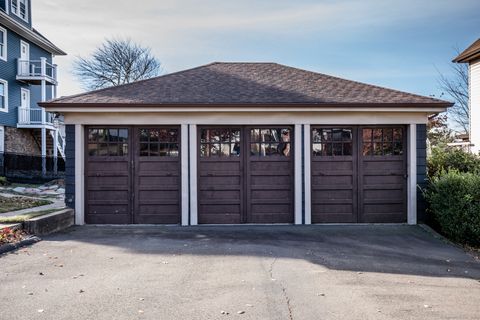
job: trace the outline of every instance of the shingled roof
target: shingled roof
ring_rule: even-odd
[[[210,64],[133,83],[57,99],[40,105],[49,107],[60,106],[74,106],[110,105],[114,106],[129,105],[191,105],[342,105],[371,104],[434,105],[440,107],[447,107],[452,104],[445,101],[343,79],[319,73],[312,72],[274,63],[224,63],[216,62]]]
[[[480,59],[480,39],[478,39],[453,60],[453,62],[463,63],[468,62],[475,60]]]

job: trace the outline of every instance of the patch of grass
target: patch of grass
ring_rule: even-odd
[[[0,196],[0,213],[8,212],[13,211],[25,209],[35,207],[51,204],[53,202],[46,200],[40,200],[17,196],[13,197],[4,197]]]
[[[21,223],[27,220],[37,217],[49,214],[55,212],[60,211],[62,211],[57,208],[56,209],[52,209],[44,210],[36,212],[32,212],[27,214],[15,216],[5,217],[0,217],[0,223],[8,224],[11,223]]]

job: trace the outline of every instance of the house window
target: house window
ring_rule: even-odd
[[[403,155],[403,137],[404,133],[402,128],[365,128],[362,133],[363,147],[363,156],[382,156]]]
[[[28,5],[27,0],[11,0],[11,10],[13,13],[21,18],[26,21],[28,20]]]
[[[8,82],[4,80],[0,79],[0,111],[8,111]]]
[[[6,61],[7,59],[7,33],[6,29],[0,27],[0,58]]]
[[[271,156],[283,156],[287,157],[290,156],[290,152],[291,144],[290,146],[291,129],[287,128],[255,128],[250,130],[250,154],[253,156],[258,156],[262,157]]]
[[[352,156],[352,129],[346,128],[327,128],[323,129],[312,129],[312,150],[313,156]]]
[[[128,156],[128,128],[95,128],[93,129],[89,129],[88,134],[88,156],[112,156],[116,157],[121,156]]]
[[[221,157],[240,156],[240,129],[221,128],[216,129],[201,129],[200,146],[200,157]]]
[[[140,144],[139,155],[143,157],[179,157],[179,142],[178,129],[170,129],[146,128],[140,130]]]

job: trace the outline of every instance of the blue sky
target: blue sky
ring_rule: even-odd
[[[448,75],[450,61],[455,57],[455,46],[462,50],[480,36],[480,0],[395,1],[367,0],[362,1],[262,0],[231,1],[227,0],[144,0],[140,1],[114,0],[85,0],[81,1],[35,0],[33,6],[34,26],[70,55],[66,57],[58,57],[55,62],[59,64],[60,96],[82,92],[81,88],[71,72],[73,58],[79,55],[86,56],[107,37],[129,37],[143,45],[150,46],[153,52],[161,61],[165,72],[172,72],[216,61],[271,61],[355,80],[425,95],[440,94],[438,86],[438,71]]]

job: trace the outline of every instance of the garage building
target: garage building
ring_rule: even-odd
[[[49,111],[63,114],[67,127],[67,146],[66,203],[75,209],[76,224],[255,224],[370,223],[415,223],[423,218],[423,204],[417,186],[424,184],[426,152],[426,125],[429,115],[444,111],[452,104],[445,101],[370,85],[273,63],[214,63],[134,83],[61,98],[42,104]]]

